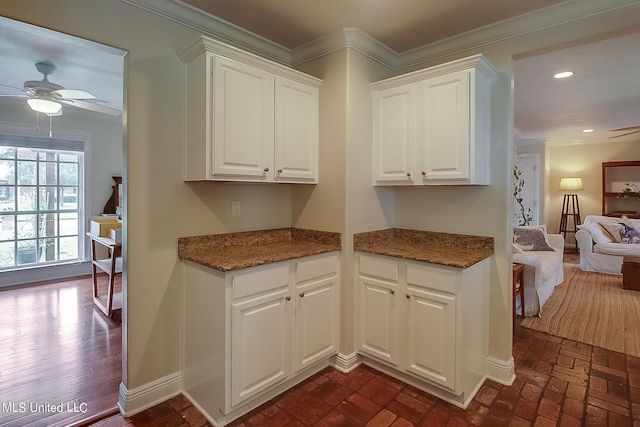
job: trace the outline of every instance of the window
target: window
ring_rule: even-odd
[[[82,232],[83,158],[82,143],[49,139],[0,135],[0,271],[35,266],[78,261],[83,258],[83,241],[80,237]]]

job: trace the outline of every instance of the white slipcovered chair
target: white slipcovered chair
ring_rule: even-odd
[[[539,315],[541,309],[552,294],[556,286],[564,282],[563,260],[564,252],[564,237],[560,234],[545,234],[545,239],[554,251],[528,251],[520,252],[514,247],[513,262],[524,264],[524,287],[525,305],[524,312],[526,316]],[[516,313],[521,315],[523,311],[518,298],[516,304]]]

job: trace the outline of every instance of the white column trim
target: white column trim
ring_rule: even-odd
[[[118,406],[123,416],[127,417],[138,413],[158,404],[166,401],[182,393],[182,372],[176,372],[130,390],[128,390],[125,384],[121,383],[119,389],[119,397]]]

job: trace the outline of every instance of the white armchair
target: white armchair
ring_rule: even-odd
[[[524,311],[526,316],[539,315],[541,309],[553,292],[555,286],[564,282],[563,260],[564,250],[564,237],[560,234],[546,234],[547,240],[554,251],[531,251],[513,254],[513,262],[524,264],[524,286],[525,306]],[[518,298],[516,310],[517,314],[522,314],[522,308],[519,303]]]

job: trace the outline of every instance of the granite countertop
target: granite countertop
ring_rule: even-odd
[[[184,237],[178,239],[178,255],[180,259],[194,262],[224,272],[329,252],[341,250],[341,233],[292,228],[277,229]]]
[[[371,253],[396,257],[404,259],[425,262],[460,268],[467,268],[493,255],[494,251],[494,239],[490,237],[467,235],[415,230],[399,229],[394,228],[383,230],[354,234],[354,250]]]

